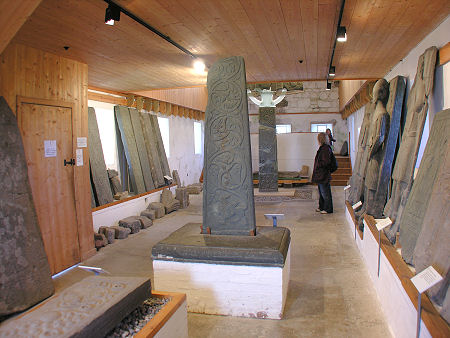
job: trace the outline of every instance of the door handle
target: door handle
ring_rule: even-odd
[[[74,166],[72,165],[75,165],[75,159],[73,158],[68,161],[65,159],[64,160],[64,166],[70,165]]]

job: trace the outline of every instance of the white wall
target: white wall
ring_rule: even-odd
[[[415,47],[409,52],[407,56],[396,65],[385,75],[385,79],[389,81],[400,74],[405,77],[407,81],[407,95],[408,95],[416,74],[418,60],[421,54],[428,48],[432,46],[440,48],[449,42],[450,36],[450,15],[432,32],[428,35]],[[450,63],[436,67],[434,85],[432,94],[429,98],[429,113],[426,120],[417,162],[416,166],[418,169],[426,143],[427,142],[433,119],[436,113],[442,110],[450,107]],[[360,127],[363,120],[355,117],[362,112],[358,111],[349,116],[349,120],[352,116],[354,120],[354,125],[352,129],[354,130]],[[357,135],[349,130],[351,139],[355,136],[355,141],[351,140],[351,143],[357,142]]]
[[[300,171],[303,165],[309,166],[309,178],[311,178],[314,163],[314,159],[319,146],[318,147],[317,137],[318,133],[307,133],[277,134],[277,151],[278,167],[279,171]],[[259,157],[259,149],[258,134],[251,134],[252,169],[254,172],[258,171]]]

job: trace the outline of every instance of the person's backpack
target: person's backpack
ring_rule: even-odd
[[[338,166],[336,158],[330,146],[330,154],[331,152],[330,159],[331,162],[330,167],[330,171],[331,173],[335,172],[338,168]]]

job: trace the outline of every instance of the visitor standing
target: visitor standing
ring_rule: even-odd
[[[318,150],[315,157],[314,166],[312,177],[312,182],[318,184],[319,196],[319,208],[315,210],[323,214],[328,214],[333,213],[333,206],[332,199],[330,182],[331,178],[331,148],[326,142],[327,135],[324,133],[319,133],[318,136],[319,149]]]
[[[331,130],[332,129],[327,128],[326,131],[326,135],[328,138],[329,144],[332,148],[333,145],[333,142],[336,142],[335,138],[334,140]]]

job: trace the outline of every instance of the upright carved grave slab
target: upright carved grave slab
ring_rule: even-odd
[[[249,235],[255,233],[255,218],[250,146],[249,125],[246,89],[245,67],[243,58],[236,56],[219,60],[209,70],[207,83],[208,89],[208,103],[206,111],[205,142],[205,165],[204,177],[205,181],[203,201],[203,217],[202,232],[220,235]]]
[[[266,192],[271,192],[278,191],[278,176],[277,153],[276,125],[275,120],[275,107],[260,107],[259,110],[259,191]]]
[[[24,310],[32,306],[53,294],[54,290],[49,266],[43,243],[33,202],[26,161],[23,145],[16,118],[4,98],[0,97],[0,156],[0,235],[1,239],[0,246],[0,317]]]

